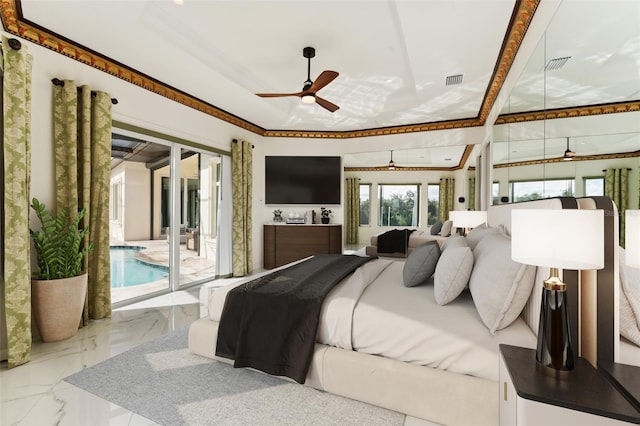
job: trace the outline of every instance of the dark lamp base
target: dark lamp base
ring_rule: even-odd
[[[575,362],[569,327],[569,321],[567,311],[567,294],[566,290],[554,290],[543,287],[537,346],[536,355],[536,359],[540,365],[556,372],[551,371],[552,375],[562,375],[562,372],[568,372],[573,370]]]

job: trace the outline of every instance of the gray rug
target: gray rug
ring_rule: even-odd
[[[229,365],[189,353],[187,347],[187,327],[146,343],[68,377],[66,381],[91,393],[163,425],[388,425],[402,425],[405,418],[402,414],[324,392],[267,375],[244,369],[235,369]]]

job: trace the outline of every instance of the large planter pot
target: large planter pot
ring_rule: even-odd
[[[54,342],[73,337],[77,332],[81,320],[87,289],[87,273],[76,277],[53,280],[42,280],[32,279],[32,305],[35,322],[42,340],[46,342]]]

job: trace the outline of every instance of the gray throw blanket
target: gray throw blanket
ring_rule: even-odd
[[[251,367],[270,374],[289,377],[299,383],[304,383],[312,358],[321,307],[325,297],[334,286],[360,266],[374,258],[348,255],[320,255],[241,285],[230,291],[226,298],[218,330],[216,355],[234,360],[234,367]]]

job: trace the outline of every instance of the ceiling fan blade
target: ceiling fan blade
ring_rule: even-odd
[[[331,82],[338,77],[339,73],[335,71],[325,70],[319,75],[308,90],[309,92],[316,93]]]
[[[299,92],[295,93],[286,93],[288,94],[280,93],[258,93],[255,95],[262,97],[279,97],[296,96],[300,97],[302,96],[304,92]]]
[[[315,97],[316,101],[317,104],[331,112],[334,112],[340,108],[336,105],[316,95]]]

